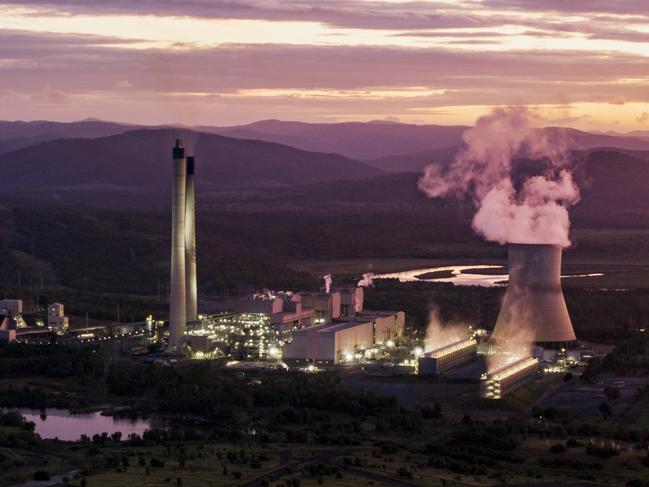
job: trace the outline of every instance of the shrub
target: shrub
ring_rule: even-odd
[[[34,471],[33,478],[34,480],[39,481],[49,481],[51,478],[49,472],[44,470],[39,470],[35,472]]]

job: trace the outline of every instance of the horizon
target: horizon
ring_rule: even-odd
[[[377,124],[413,126],[463,127],[467,129],[471,128],[472,124],[412,123],[410,122],[378,119],[374,120],[348,120],[339,122],[335,121],[305,121],[294,119],[281,119],[273,118],[261,119],[236,125],[219,125],[197,124],[193,125],[176,122],[139,123],[116,120],[110,120],[93,117],[86,117],[81,119],[64,120],[50,119],[33,119],[29,120],[19,119],[0,119],[0,122],[13,123],[59,123],[63,124],[82,123],[102,123],[120,125],[127,127],[131,126],[135,129],[153,129],[176,128],[188,130],[199,131],[203,128],[214,128],[221,129],[245,127],[259,123],[271,122],[309,124],[315,125],[320,124],[326,124],[331,125],[348,123],[365,124]],[[590,130],[560,125],[546,125],[540,124],[536,127],[541,129],[554,128],[571,129],[589,133],[603,135],[613,135],[629,137],[644,137],[649,134],[649,127],[645,130],[639,129],[626,131],[604,130]]]
[[[520,0],[442,0],[421,2],[344,0],[325,4],[308,0],[211,2],[192,0],[181,3],[159,0],[141,4],[118,0],[99,2],[72,0],[2,0],[0,39],[3,62],[0,89],[5,118],[69,121],[91,117],[137,124],[155,124],[167,119],[183,125],[236,126],[270,118],[311,122],[334,122],[380,120],[439,125],[472,125],[479,115],[498,107],[517,105],[533,108],[545,125],[573,127],[580,130],[623,133],[649,129],[648,63],[649,23],[644,2],[631,0],[621,3],[583,2],[576,4],[547,0],[531,3]]]

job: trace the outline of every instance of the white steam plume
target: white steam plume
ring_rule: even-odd
[[[370,272],[371,273],[364,273],[361,280],[358,281],[357,286],[360,287],[371,287],[375,284],[373,284],[373,280],[374,274]]]
[[[439,310],[436,308],[432,308],[429,313],[429,319],[426,331],[426,336],[424,342],[424,351],[429,352],[469,337],[469,326],[465,324],[455,322],[447,323],[443,322],[439,315]]]
[[[473,230],[488,240],[502,243],[538,243],[570,245],[568,236],[570,223],[567,208],[579,202],[579,190],[572,179],[566,141],[556,136],[550,141],[546,132],[534,127],[534,114],[522,106],[506,109],[496,109],[477,120],[476,125],[462,135],[467,146],[459,152],[450,167],[445,171],[436,165],[428,166],[419,181],[418,188],[432,198],[449,196],[462,197],[470,195],[478,208],[472,223]],[[542,160],[544,165],[542,174],[529,177],[517,188],[514,183],[512,160],[516,157],[524,157],[534,160]]]
[[[330,293],[332,282],[332,278],[331,274],[327,274],[323,276],[325,292],[328,294]]]
[[[496,349],[495,354],[487,356],[486,360],[487,370],[492,371],[519,360],[532,356],[532,348],[535,341],[535,332],[533,328],[523,325],[529,323],[529,315],[530,311],[525,302],[516,302],[510,308],[511,314],[504,326],[503,334],[507,339],[500,341],[496,344]]]

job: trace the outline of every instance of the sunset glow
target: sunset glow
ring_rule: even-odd
[[[517,104],[536,106],[549,123],[591,130],[631,131],[649,128],[649,23],[644,2],[581,2],[494,0],[433,1],[429,2],[339,0],[330,2],[294,1],[153,1],[149,2],[58,0],[1,1],[0,26],[0,94],[5,118],[74,120],[91,116],[140,123],[178,122],[228,125],[269,118],[327,121],[390,119],[414,123],[468,124],[490,107]]]

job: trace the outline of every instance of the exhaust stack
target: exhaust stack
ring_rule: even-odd
[[[545,346],[556,347],[574,342],[576,338],[566,305],[561,286],[561,263],[562,249],[560,245],[542,244],[509,244],[509,283],[492,336],[493,340],[497,342],[515,338],[519,330],[530,329],[535,343]]]
[[[195,167],[195,158],[189,155],[186,160],[186,183],[185,206],[185,249],[186,303],[186,318],[189,323],[198,319],[197,310],[197,288],[196,265],[196,249],[195,226],[195,185],[194,181]]]
[[[169,348],[174,349],[178,344],[186,329],[187,318],[186,297],[185,241],[186,198],[186,160],[181,138],[176,140],[175,146],[172,151],[173,163],[172,204],[172,232],[171,255],[170,292],[169,317]]]

